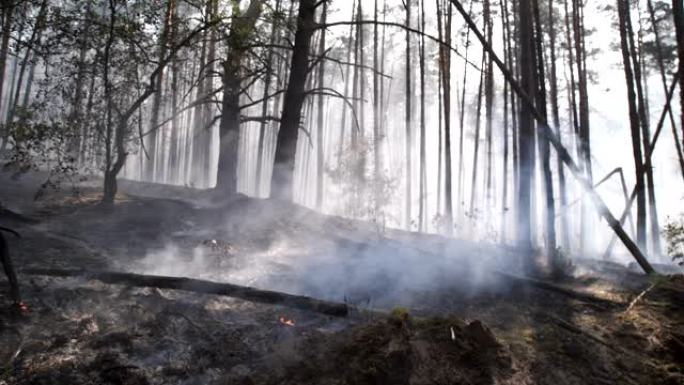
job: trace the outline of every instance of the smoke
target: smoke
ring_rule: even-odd
[[[202,232],[195,232],[195,245],[190,247],[179,242],[170,242],[163,248],[151,251],[136,263],[125,268],[137,273],[188,277],[236,284],[303,295],[362,306],[384,307],[419,305],[420,294],[442,290],[458,296],[470,296],[485,290],[497,290],[497,280],[494,272],[510,259],[506,251],[492,246],[419,235],[401,242],[378,236],[370,225],[321,215],[297,206],[279,203],[280,209],[274,209],[275,200],[254,201],[226,211],[227,223],[212,234],[215,238],[203,243]],[[230,252],[217,252],[208,247],[214,241],[231,246]],[[239,230],[231,223],[239,219],[244,219]]]

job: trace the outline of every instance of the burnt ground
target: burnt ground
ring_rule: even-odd
[[[516,272],[519,255],[511,249],[396,231],[381,232],[372,224],[321,215],[304,208],[275,201],[238,197],[224,204],[210,192],[185,188],[122,182],[122,191],[113,210],[98,206],[98,182],[80,182],[77,190],[66,188],[33,199],[41,180],[39,175],[24,175],[17,181],[0,172],[0,200],[4,206],[40,221],[32,225],[0,217],[0,225],[14,228],[22,234],[22,240],[10,239],[17,268],[78,268],[193,277],[301,294],[352,305],[357,309],[344,319],[275,305],[260,304],[227,297],[151,288],[133,288],[79,279],[67,279],[19,274],[29,314],[17,315],[9,305],[7,282],[0,276],[0,384],[578,384],[684,384],[684,280],[679,276],[650,279],[614,263],[576,261],[575,277],[553,284],[595,297],[581,299],[503,278],[494,269]]]

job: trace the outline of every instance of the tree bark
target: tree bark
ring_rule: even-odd
[[[160,70],[157,76],[156,82],[157,88],[154,92],[151,110],[149,127],[150,133],[147,146],[150,158],[146,164],[145,171],[145,180],[153,182],[164,178],[159,178],[159,167],[162,162],[162,157],[157,157],[157,152],[164,152],[157,149],[158,144],[157,141],[158,133],[163,130],[156,130],[159,120],[162,98],[162,87],[164,76],[164,71]],[[167,0],[162,30],[158,44],[158,60],[162,60],[166,56],[171,28],[171,22],[174,11],[175,4],[175,0]]]
[[[420,119],[420,142],[419,187],[419,231],[426,231],[426,191],[427,187],[426,166],[426,125],[425,102],[425,39],[423,34],[420,39],[419,63],[420,69],[420,106],[421,110]],[[421,0],[421,8],[420,27],[422,32],[425,32],[425,21],[424,0]]]
[[[412,110],[411,69],[411,57],[410,32],[407,28],[405,35],[406,51],[405,84],[405,142],[406,172],[405,181],[406,185],[405,200],[405,221],[406,227],[409,231],[412,227],[411,220],[412,179],[412,140],[411,117]],[[405,5],[406,23],[406,27],[410,29],[411,19],[411,0],[406,0]]]
[[[628,103],[633,155],[635,164],[636,189],[637,193],[637,244],[643,250],[645,250],[646,244],[646,200],[644,188],[643,159],[641,144],[641,132],[637,102],[637,97],[634,88],[634,84],[635,80],[630,52],[630,47],[628,38],[627,19],[629,16],[629,6],[625,0],[617,0],[622,58],[627,90]]]
[[[446,21],[444,28],[444,37],[445,45],[440,45],[439,52],[439,61],[441,68],[442,95],[443,99],[444,112],[444,192],[445,206],[444,210],[445,214],[444,227],[447,236],[453,235],[453,210],[452,187],[452,164],[451,141],[451,52],[446,46],[451,46],[452,20],[452,10],[451,5],[447,2]],[[463,128],[461,127],[461,147],[460,151],[462,152],[462,136]]]
[[[3,100],[2,95],[4,88],[6,66],[9,50],[9,43],[11,35],[14,9],[15,6],[13,1],[3,1],[2,8],[2,37],[0,40],[0,112],[2,109],[2,102]],[[0,154],[5,150],[8,144],[9,134],[8,128],[4,126],[4,131],[2,139],[3,141],[0,150]]]
[[[280,128],[278,135],[273,174],[271,194],[273,197],[292,202],[295,159],[299,127],[302,114],[302,106],[306,96],[305,87],[308,71],[308,58],[314,27],[315,0],[300,0],[297,21],[297,28],[295,33],[293,53],[290,66],[289,80],[285,96]]]
[[[344,153],[344,139],[347,122],[348,108],[348,104],[343,102],[340,126],[339,147],[338,146],[339,156],[338,162],[342,160]],[[349,28],[348,41],[346,60],[349,63],[351,59],[352,46],[352,42],[354,39],[354,24],[350,24]],[[349,93],[349,85],[351,66],[347,66],[344,78],[344,97],[347,98]],[[354,0],[352,6],[351,20],[355,20],[356,10],[356,0]],[[352,129],[349,131],[353,132],[355,129],[352,124]],[[354,47],[356,47],[356,43],[354,43]]]
[[[325,165],[324,158],[324,143],[323,139],[325,127],[324,94],[318,95],[316,137],[317,141],[316,147],[317,155],[317,159],[316,198],[316,206],[319,211],[322,210],[324,194],[323,192],[324,180],[324,169]],[[318,80],[318,88],[323,89],[325,86],[325,60],[321,60],[319,65]],[[320,33],[318,52],[321,57],[325,56],[326,48],[326,30],[322,29]],[[327,1],[324,1],[321,11],[320,22],[324,26],[326,22],[327,10]]]
[[[200,293],[228,296],[258,303],[275,304],[305,310],[312,311],[331,316],[344,317],[349,313],[349,307],[345,304],[320,300],[309,297],[259,289],[227,283],[220,283],[203,280],[181,277],[158,276],[106,271],[91,271],[74,269],[70,270],[62,269],[26,269],[24,273],[30,275],[40,275],[69,278],[80,278],[100,281],[105,283],[138,287],[153,287],[163,289],[179,290]]]
[[[625,15],[626,29],[630,50],[630,54],[634,68],[634,80],[637,96],[639,121],[641,125],[641,139],[644,152],[648,150],[651,135],[649,125],[647,101],[647,96],[645,95],[641,65],[639,57],[638,48],[635,42],[629,5],[627,5],[627,14]],[[659,223],[656,205],[653,171],[652,167],[645,167],[648,207],[650,225],[652,252],[656,255],[660,255],[661,251],[660,240],[660,232]]]
[[[381,116],[380,109],[381,105],[380,84],[380,77],[377,71],[379,66],[378,47],[379,36],[378,25],[378,0],[374,0],[374,17],[373,46],[373,133],[374,173],[374,189],[373,193],[374,197],[374,207],[376,219],[380,214],[380,200],[383,199],[379,186],[381,180],[381,176],[383,171],[381,147],[382,142],[381,125]]]
[[[680,115],[681,119],[680,128],[682,132],[682,147],[684,147],[684,0],[672,0],[673,15],[677,45],[678,66],[679,80],[679,85]]]
[[[663,58],[663,50],[660,37],[660,34],[655,16],[655,12],[652,0],[648,0],[647,3],[649,13],[649,17],[654,33],[654,40],[656,48],[656,58],[661,79],[664,93],[667,94],[668,90],[666,75],[666,70]],[[675,148],[677,155],[681,172],[684,180],[684,155],[677,131],[677,127],[673,111],[669,103],[667,111],[675,144]]]
[[[560,123],[558,85],[556,58],[556,40],[555,17],[553,5],[554,1],[550,0],[548,2],[549,26],[549,42],[550,64],[550,94],[553,122],[556,134],[562,144],[562,137],[560,129]],[[560,157],[556,157],[557,161],[556,165],[558,176],[558,186],[559,190],[560,206],[564,207],[568,204],[567,191],[564,168]],[[567,215],[562,215],[560,221],[560,238],[562,241],[562,246],[567,250],[570,245],[570,227]]]
[[[477,186],[478,166],[480,142],[481,120],[481,116],[483,93],[483,86],[486,70],[485,70],[480,73],[480,79],[477,94],[477,104],[475,116],[476,121],[475,124],[475,132],[473,140],[473,156],[471,185],[471,191],[469,209],[470,218],[476,218],[477,212],[476,202]],[[484,65],[486,56],[483,49],[483,58],[482,62]]]
[[[546,255],[550,259],[550,263],[557,274],[562,274],[562,267],[557,257],[556,244],[555,217],[556,216],[552,176],[550,161],[550,146],[548,138],[544,135],[541,125],[538,129],[538,147],[541,159],[542,173],[544,189],[545,207],[545,235]],[[546,86],[545,70],[543,46],[542,42],[543,38],[539,5],[539,0],[535,0],[533,5],[534,9],[535,29],[535,47],[537,58],[537,76],[538,81],[537,90],[537,108],[545,119],[547,119]]]
[[[216,190],[221,192],[224,196],[237,193],[237,170],[240,128],[240,97],[244,75],[243,63],[247,47],[247,43],[255,28],[256,22],[261,13],[262,5],[262,0],[252,0],[244,14],[233,14],[230,33],[228,40],[228,52],[226,60],[222,63],[223,71],[223,93],[221,117],[219,127],[220,138]]]
[[[461,94],[461,98],[459,126],[459,149],[458,172],[457,182],[458,200],[458,221],[461,221],[464,207],[465,205],[465,196],[463,182],[465,169],[464,168],[464,143],[465,121],[465,100],[467,85],[468,64],[464,68]],[[470,28],[466,32],[466,42],[465,61],[468,61],[470,46]],[[472,9],[474,1],[471,1],[469,7],[468,16],[472,15]],[[446,106],[450,105],[445,102]],[[446,54],[450,55],[450,51]]]
[[[265,147],[264,146],[267,122],[264,118],[260,123],[259,135],[257,153],[255,192],[257,196],[262,196],[263,163]],[[264,83],[263,87],[261,115],[264,117],[268,115],[269,101],[268,97],[271,86],[273,71],[275,48],[269,48],[266,63],[266,71],[264,75]],[[272,22],[270,35],[269,44],[273,46],[277,43],[276,39],[279,25],[276,21],[281,9],[281,0],[277,0]]]
[[[520,181],[517,200],[518,210],[517,216],[518,228],[517,238],[519,247],[525,250],[531,250],[533,246],[531,223],[531,192],[533,188],[533,177],[535,166],[535,153],[534,138],[535,124],[531,110],[532,105],[524,104],[520,105],[519,120]],[[531,2],[527,1],[521,1],[518,6],[518,35],[520,58],[519,56],[520,86],[527,95],[534,95],[536,91],[535,66],[534,64],[535,50],[533,38],[533,22]]]
[[[491,57],[487,55],[485,70],[484,81],[485,113],[485,138],[486,164],[485,187],[485,194],[487,206],[491,203],[492,193],[492,160],[493,152],[492,148],[494,97],[494,87],[493,64]],[[483,15],[486,27],[485,34],[488,44],[492,45],[493,23],[491,12],[490,0],[483,0]]]

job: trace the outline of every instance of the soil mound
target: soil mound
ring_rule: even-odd
[[[507,349],[499,342],[488,328],[478,320],[467,323],[455,317],[420,319],[412,319],[403,311],[395,311],[389,318],[371,322],[329,337],[327,343],[305,346],[309,353],[297,364],[289,367],[285,384],[306,383],[329,384],[404,384],[408,385],[437,384],[490,384],[497,383],[511,375],[511,358]]]

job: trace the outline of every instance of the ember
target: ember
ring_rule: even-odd
[[[295,326],[295,324],[294,320],[283,317],[285,316],[280,316],[279,318],[279,322],[284,325],[291,326]]]
[[[23,315],[27,315],[29,313],[29,309],[27,305],[23,302],[19,302],[14,304],[15,307],[18,312]]]

